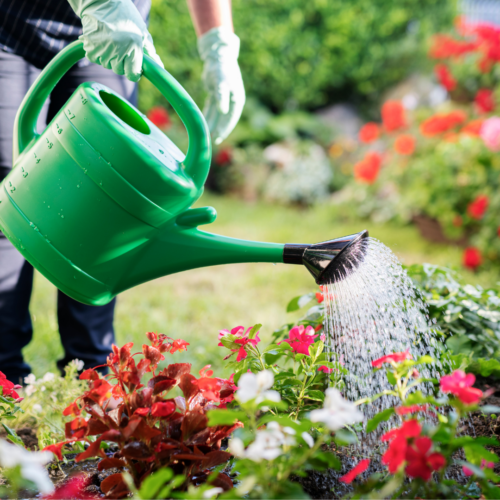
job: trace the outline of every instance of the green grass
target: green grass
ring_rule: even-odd
[[[170,360],[191,362],[196,370],[210,363],[219,376],[224,374],[222,358],[227,352],[217,346],[217,334],[220,329],[241,325],[247,326],[262,322],[261,338],[269,337],[273,330],[294,317],[285,313],[286,304],[292,297],[315,289],[314,281],[304,267],[253,263],[204,268],[165,277],[124,292],[119,296],[115,321],[118,345],[133,340],[139,351],[146,331],[155,331],[186,340],[191,344],[187,352],[174,355]],[[306,210],[261,203],[250,204],[236,199],[205,194],[198,206],[213,205],[219,213],[218,220],[209,228],[213,232],[240,238],[280,242],[316,242],[357,232],[367,227],[371,234],[391,248],[405,264],[428,262],[441,265],[460,266],[461,249],[428,243],[421,238],[414,227],[399,227],[389,224],[375,224],[344,218],[336,207],[325,205]],[[63,355],[57,331],[55,308],[56,289],[40,275],[36,274],[31,310],[34,321],[34,339],[23,353],[37,376],[56,370],[55,361]],[[498,273],[483,272],[478,274],[462,273],[468,282],[492,287],[499,279]]]

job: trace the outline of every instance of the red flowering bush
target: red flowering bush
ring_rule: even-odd
[[[208,477],[210,469],[227,461],[231,455],[220,449],[222,440],[231,434],[240,425],[237,421],[231,425],[209,426],[206,412],[232,401],[235,387],[231,381],[213,377],[213,372],[206,366],[197,378],[190,373],[191,365],[187,363],[173,363],[160,371],[157,364],[165,358],[165,354],[187,349],[188,344],[182,340],[174,340],[162,334],[148,333],[149,344],[144,344],[141,352],[132,353],[133,343],[128,343],[120,348],[115,346],[107,361],[110,374],[103,377],[94,369],[88,369],[81,374],[80,379],[88,381],[88,390],[64,410],[64,415],[74,417],[66,425],[66,441],[45,447],[61,460],[63,446],[79,441],[87,443],[87,449],[76,456],[76,462],[93,457],[101,458],[98,469],[125,468],[133,478],[135,486],[139,487],[144,479],[161,468],[169,466],[175,473],[185,476],[182,488],[203,483]],[[120,498],[128,495],[129,490],[120,472],[106,478],[100,486],[108,498]],[[232,488],[232,481],[224,474],[219,474],[217,478],[211,480],[211,484],[226,490]],[[100,445],[104,442],[116,443],[118,451],[111,456],[106,455]],[[169,397],[169,392],[178,387],[183,396]],[[111,401],[118,403],[115,409],[109,410]],[[148,382],[142,382],[147,373],[152,375]],[[83,417],[84,411],[89,417]]]
[[[437,61],[434,71],[439,82],[450,92],[452,97],[461,102],[474,102],[479,113],[490,113],[495,107],[495,102],[492,90],[499,82],[498,71],[500,60],[500,29],[492,24],[480,23],[468,23],[458,18],[453,34],[439,34],[433,38],[429,55],[433,59]]]
[[[387,468],[389,475],[370,478],[358,487],[354,497],[363,498],[364,494],[371,493],[371,497],[377,498],[377,491],[385,498],[446,498],[455,497],[464,498],[471,481],[460,483],[446,478],[448,468],[454,465],[459,449],[465,459],[460,462],[466,476],[470,475],[480,488],[483,498],[498,498],[500,490],[496,485],[500,479],[488,465],[500,459],[486,447],[500,444],[494,439],[481,437],[459,436],[460,420],[476,409],[485,395],[481,390],[472,387],[475,381],[474,376],[457,370],[441,378],[439,388],[443,394],[451,394],[450,398],[443,397],[436,399],[428,387],[425,393],[417,389],[426,383],[416,371],[417,366],[435,362],[432,358],[425,356],[415,361],[406,353],[391,353],[373,362],[375,369],[385,369],[393,390],[385,391],[384,395],[400,399],[401,405],[384,410],[368,421],[366,429],[369,433],[375,431],[381,423],[389,421],[392,428],[381,435],[382,454],[381,461]],[[360,463],[346,478],[352,480],[356,473],[365,469],[365,464]]]

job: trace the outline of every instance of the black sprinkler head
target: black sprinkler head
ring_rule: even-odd
[[[368,231],[364,230],[359,233],[331,240],[310,245],[304,244],[286,244],[284,248],[283,259],[284,263],[305,265],[315,279],[317,284],[322,285],[340,281],[350,275],[358,266],[366,252],[367,244]]]

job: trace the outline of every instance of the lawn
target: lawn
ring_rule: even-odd
[[[116,317],[117,344],[133,341],[140,348],[146,331],[155,331],[186,340],[191,344],[187,352],[175,355],[175,361],[190,361],[197,370],[210,363],[216,370],[216,375],[228,375],[221,368],[222,349],[217,347],[217,334],[219,329],[263,323],[261,339],[268,337],[274,329],[292,318],[285,311],[287,302],[296,295],[314,290],[316,285],[306,269],[301,266],[292,266],[251,263],[203,268],[165,277],[124,292],[119,296]],[[353,233],[365,229],[392,249],[405,264],[427,262],[443,265],[460,266],[461,249],[427,243],[422,239],[414,227],[400,227],[390,224],[374,224],[348,218],[337,207],[326,205],[305,209],[277,206],[260,202],[251,204],[230,197],[218,197],[206,192],[198,206],[213,205],[219,213],[218,220],[209,228],[213,232],[240,238],[280,242],[317,242]],[[37,376],[56,369],[55,361],[62,356],[62,348],[59,341],[55,311],[56,289],[40,275],[36,274],[34,292],[31,308],[35,329],[33,342],[25,349],[25,356]],[[500,279],[498,274],[483,272],[478,274],[464,273],[466,281],[492,287]]]

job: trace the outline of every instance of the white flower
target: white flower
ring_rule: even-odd
[[[313,410],[310,414],[310,420],[313,422],[322,422],[332,431],[338,430],[349,424],[363,421],[363,415],[353,403],[345,400],[337,389],[333,388],[326,389],[326,395],[323,409]]]
[[[308,446],[311,448],[314,446],[314,441],[311,435],[306,432],[302,432],[301,436]]]
[[[33,384],[36,380],[36,376],[32,373],[30,374],[24,378],[24,383],[28,385],[29,385]]]
[[[76,367],[78,371],[79,371],[83,370],[84,366],[84,361],[77,359],[72,360],[72,362]]]
[[[209,489],[204,492],[202,497],[205,499],[209,499],[223,492],[224,491],[222,488],[218,487],[214,487],[214,488]]]
[[[239,438],[234,437],[229,441],[228,445],[228,449],[230,453],[236,457],[240,458],[244,458],[245,454],[245,450],[243,441]]]
[[[20,466],[20,470],[22,477],[34,483],[40,492],[44,494],[50,493],[55,489],[44,466],[52,460],[53,456],[52,452],[30,452],[18,446],[0,439],[0,467],[9,468]]]
[[[42,410],[42,406],[39,404],[34,404],[33,406],[33,410],[38,413],[40,413]]]
[[[294,437],[295,430],[289,427],[282,427],[276,422],[270,422],[265,430],[258,431],[254,442],[250,444],[245,451],[243,440],[234,437],[229,443],[229,451],[235,456],[239,458],[246,458],[256,462],[260,462],[264,460],[272,461],[283,453],[282,446],[285,445],[293,446],[296,442]]]
[[[51,372],[48,372],[43,376],[42,381],[45,382],[49,382],[55,379],[55,374]]]
[[[29,385],[25,388],[25,392],[27,396],[31,396],[36,390],[36,387],[33,385]]]
[[[251,400],[255,399],[257,404],[266,400],[277,402],[281,400],[279,393],[277,391],[269,390],[274,384],[274,376],[272,372],[268,370],[264,370],[255,374],[248,372],[241,376],[238,383],[238,389],[236,393],[236,397],[240,403],[245,403]]]

